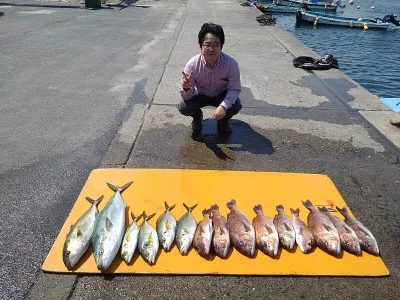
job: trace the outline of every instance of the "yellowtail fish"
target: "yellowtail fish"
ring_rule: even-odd
[[[93,233],[92,242],[94,257],[97,268],[102,271],[106,270],[111,264],[120,249],[125,230],[125,203],[120,194],[127,189],[132,183],[130,182],[121,187],[117,187],[109,183],[106,184],[115,192],[112,198],[108,202],[102,211],[97,216],[95,222],[95,228]]]
[[[170,250],[175,238],[176,232],[176,220],[172,214],[170,212],[174,207],[175,209],[175,205],[169,206],[168,206],[167,202],[164,202],[166,210],[165,211],[158,219],[156,224],[156,228],[160,244],[165,251],[169,251]]]
[[[98,213],[98,204],[103,200],[103,195],[96,200],[86,197],[86,200],[93,204],[92,205],[89,210],[84,213],[71,228],[67,236],[63,249],[63,259],[64,263],[67,268],[73,268],[82,256],[87,250],[90,244],[90,243],[94,229],[95,222],[95,218]]]
[[[139,231],[138,248],[140,253],[144,260],[150,264],[155,264],[155,259],[159,249],[159,241],[158,236],[156,231],[148,222],[149,219],[153,217],[155,213],[149,216],[147,216],[145,212],[142,213],[144,221],[141,226]]]
[[[137,222],[142,216],[143,215],[139,215],[137,218],[132,212],[131,215],[133,221],[131,225],[127,228],[122,242],[121,252],[121,256],[124,261],[129,265],[132,259],[138,243],[139,227],[137,223]]]
[[[192,243],[197,225],[196,221],[191,213],[197,205],[196,203],[193,207],[188,207],[184,202],[183,204],[187,211],[187,213],[183,215],[177,224],[176,236],[175,238],[176,244],[181,254],[186,255]]]

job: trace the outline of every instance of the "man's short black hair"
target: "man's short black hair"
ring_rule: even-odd
[[[212,23],[204,23],[201,28],[198,35],[198,42],[201,48],[204,42],[205,38],[205,37],[209,32],[219,38],[221,45],[221,50],[225,41],[225,37],[223,29],[221,25],[219,25]]]

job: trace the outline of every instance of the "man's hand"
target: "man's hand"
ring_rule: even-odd
[[[225,108],[221,105],[217,107],[212,116],[214,118],[217,120],[219,120],[225,117],[226,113],[226,112]]]
[[[184,72],[182,72],[182,87],[187,90],[191,88],[192,73],[192,71],[189,75]]]

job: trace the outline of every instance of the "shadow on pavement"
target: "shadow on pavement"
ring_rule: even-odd
[[[80,9],[84,8],[84,0],[82,0],[82,5],[57,5],[26,3],[12,3],[0,2],[0,6],[11,6],[32,7],[53,8],[63,8],[76,9]],[[100,8],[92,8],[89,10],[96,10],[109,9],[111,10],[115,8],[125,9],[126,8],[132,4],[134,4],[140,0],[128,0],[126,1],[121,1],[120,3],[114,4],[105,4]],[[149,8],[152,6],[141,5],[135,6],[137,5],[133,5],[132,7],[139,8]],[[5,13],[0,12],[0,16]]]
[[[232,134],[226,134],[218,133],[216,129],[217,125],[215,120],[207,119],[203,123],[203,129],[202,133],[192,133],[192,139],[197,142],[202,143],[215,154],[215,156],[221,160],[235,160],[235,158],[228,154],[226,150],[234,152],[242,151],[243,152],[248,152],[254,154],[265,154],[269,155],[275,152],[272,142],[267,138],[256,131],[247,123],[240,120],[232,120],[231,122]]]

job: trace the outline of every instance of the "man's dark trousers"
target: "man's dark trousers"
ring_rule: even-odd
[[[186,116],[197,117],[201,116],[201,108],[207,106],[211,106],[218,107],[225,98],[227,91],[226,91],[215,97],[210,97],[203,95],[197,95],[193,96],[190,100],[186,101],[182,99],[178,107],[181,114]],[[228,121],[230,119],[240,111],[242,107],[240,99],[238,98],[231,108],[226,111],[226,115],[222,120]]]

